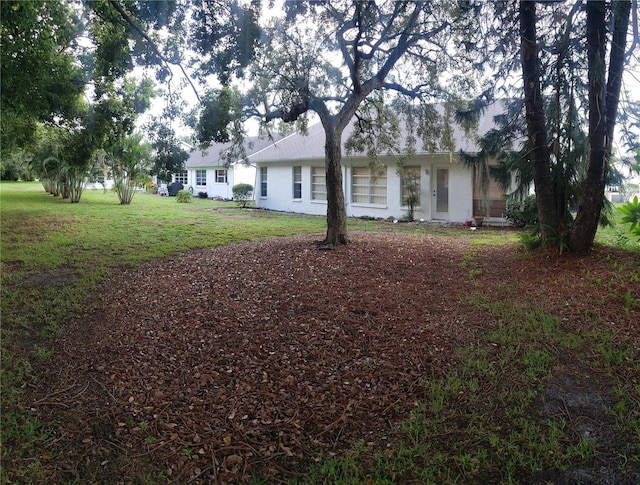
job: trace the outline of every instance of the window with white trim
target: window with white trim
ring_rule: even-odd
[[[183,172],[179,172],[174,174],[174,181],[178,183],[180,183],[184,185],[188,185],[188,173],[189,172],[185,171]]]
[[[203,169],[203,170],[198,169],[200,170],[196,170],[196,185],[199,186],[206,186],[207,182],[207,178],[206,175],[207,171]]]
[[[215,171],[215,179],[216,183],[227,183],[227,170],[225,169],[218,169],[216,170]]]
[[[302,166],[293,166],[293,199],[302,199]]]
[[[407,202],[409,197],[413,192],[417,199],[412,206],[416,207],[420,205],[421,170],[419,166],[407,166],[403,168],[401,176],[402,184],[402,194],[401,205],[406,206],[409,204]]]
[[[327,201],[326,184],[326,176],[325,171],[323,167],[311,167],[311,198],[314,200],[320,200]]]
[[[352,203],[379,204],[386,204],[387,200],[387,182],[386,167],[382,170],[376,168],[364,167],[353,167],[352,172]]]
[[[267,167],[260,167],[260,196],[263,197],[267,197]]]

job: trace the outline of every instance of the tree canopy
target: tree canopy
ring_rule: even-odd
[[[2,68],[0,79],[0,109],[2,114],[1,139],[3,155],[8,155],[14,148],[23,148],[33,142],[37,123],[53,123],[61,119],[73,119],[76,115],[86,81],[84,72],[77,61],[77,39],[81,29],[79,18],[69,4],[62,2],[47,2],[43,0],[25,1],[0,1],[0,60]]]

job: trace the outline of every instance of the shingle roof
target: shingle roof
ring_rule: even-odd
[[[227,143],[216,143],[211,145],[204,151],[197,148],[191,152],[189,159],[185,162],[186,168],[212,167],[225,165],[225,160],[221,155],[232,146],[231,142]],[[251,156],[270,146],[276,141],[282,138],[280,135],[274,135],[273,139],[257,136],[247,137],[244,144],[247,156],[251,159]]]
[[[276,161],[324,159],[325,133],[321,123],[316,123],[308,128],[306,135],[298,132],[283,136],[276,136],[272,139],[254,136],[246,138],[245,145],[248,159],[251,163]],[[195,150],[185,165],[189,168],[220,166],[224,165],[224,161],[219,154],[229,148],[231,143],[213,145],[203,154],[201,150]],[[454,152],[461,150],[468,152],[477,151],[476,135],[468,136],[460,125],[453,123],[452,127],[455,144]],[[483,135],[495,126],[493,117],[500,112],[501,108],[494,106],[486,111],[479,121],[476,134]],[[347,149],[343,146],[355,128],[353,120],[345,130],[342,137],[343,147],[343,156],[347,156]],[[422,147],[422,143],[418,141],[415,146],[416,154],[448,153],[448,150],[428,151]],[[406,146],[405,140],[407,133],[403,131],[397,146]],[[362,152],[349,154],[350,157],[365,157],[366,153]]]
[[[308,134],[295,133],[284,137],[277,141],[266,146],[260,150],[253,153],[249,158],[252,163],[261,162],[296,160],[324,159],[325,133],[321,123],[316,123],[308,128]],[[468,136],[460,125],[454,123],[452,127],[455,144],[454,152],[461,150],[472,153],[478,149],[475,139],[476,135]],[[479,121],[476,134],[483,135],[495,126],[494,117],[498,112],[497,108],[487,110]],[[347,126],[342,136],[343,150],[343,156],[348,156],[344,144],[354,130],[354,122]],[[426,150],[422,147],[422,143],[418,140],[415,147],[416,154],[449,153],[443,149],[435,152]],[[406,146],[405,139],[407,133],[403,132],[397,146]],[[362,152],[350,153],[349,157],[365,157],[366,153]]]

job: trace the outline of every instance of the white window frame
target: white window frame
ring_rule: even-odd
[[[319,201],[326,202],[327,198],[326,183],[326,173],[324,167],[311,167],[311,199],[315,201]]]
[[[294,166],[292,169],[292,178],[293,182],[292,187],[293,192],[292,195],[294,200],[298,200],[302,199],[302,166]]]
[[[268,167],[260,167],[260,196],[261,198],[265,198],[267,197],[268,189]]]
[[[182,172],[178,172],[174,174],[174,182],[183,184],[185,186],[189,185],[188,184],[188,171],[184,171]]]
[[[220,184],[224,184],[228,183],[228,171],[225,169],[216,169],[215,172],[215,179],[214,177],[215,182]]]
[[[351,197],[352,203],[357,204],[383,206],[387,204],[387,169],[385,165],[383,173],[380,169],[371,167],[353,167],[351,172]]]
[[[196,185],[197,186],[202,187],[206,187],[207,181],[207,170],[205,169],[197,169],[195,174],[196,180],[195,179]]]

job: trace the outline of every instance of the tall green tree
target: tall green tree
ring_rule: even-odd
[[[368,128],[391,126],[378,116],[385,112],[384,90],[409,98],[436,101],[441,90],[438,84],[438,74],[451,63],[447,48],[455,33],[454,24],[458,9],[449,2],[354,2],[345,0],[332,2],[287,2],[287,18],[275,18],[266,29],[265,43],[251,67],[252,88],[245,99],[238,101],[252,107],[252,113],[267,122],[275,120],[305,124],[311,112],[318,116],[325,132],[325,162],[327,197],[327,224],[326,243],[336,245],[348,244],[341,162],[344,130],[356,116]]]
[[[151,173],[157,176],[159,180],[171,181],[172,175],[185,170],[185,163],[189,157],[189,153],[179,141],[171,127],[159,120],[153,120],[147,127],[151,143],[153,164],[151,168]]]
[[[105,158],[109,167],[111,175],[114,181],[114,189],[122,205],[127,205],[131,203],[137,189],[143,186],[149,179],[149,173],[151,166],[149,145],[142,142],[142,137],[139,133],[126,137],[109,147],[105,154]]]
[[[625,62],[625,57],[631,7],[631,1],[617,1],[610,4],[603,2],[587,2],[586,44],[588,53],[589,104],[589,123],[588,140],[589,152],[587,172],[575,220],[567,235],[567,244],[574,251],[584,254],[591,250],[603,205],[602,196],[608,176],[609,165],[612,155],[612,147]]]
[[[587,96],[588,109],[587,166],[583,180],[575,220],[566,228],[556,201],[551,170],[551,158],[546,137],[548,123],[542,104],[542,74],[540,70],[540,41],[536,29],[538,22],[535,2],[520,1],[520,14],[522,65],[524,92],[527,117],[527,129],[532,161],[541,233],[545,240],[563,240],[569,248],[578,253],[585,254],[591,249],[603,208],[603,194],[608,175],[623,75],[631,5],[630,1],[602,2],[586,2],[586,20],[581,38],[586,49],[586,77],[588,81]],[[579,12],[577,4],[574,11]]]
[[[561,1],[547,3],[520,0],[516,2],[478,3],[476,12],[481,26],[470,40],[477,47],[479,68],[494,70],[495,76],[492,84],[486,92],[485,101],[497,96],[516,98],[515,102],[506,104],[512,108],[497,120],[502,127],[484,139],[487,156],[497,156],[502,166],[501,177],[505,180],[505,168],[518,175],[523,186],[532,181],[535,188],[542,242],[560,244],[579,253],[587,253],[592,246],[598,222],[606,220],[604,187],[611,174],[610,159],[621,98],[625,109],[623,122],[628,122],[635,105],[621,87],[625,71],[631,63],[637,63],[638,30],[633,28],[638,18],[637,3],[620,1],[604,2]],[[623,138],[629,148],[636,146],[639,140],[623,128]],[[511,82],[519,70],[520,83]],[[481,22],[481,18],[490,19],[490,24]],[[500,152],[510,146],[516,150]],[[575,219],[570,212],[577,209]],[[636,21],[629,22],[630,13]]]
[[[89,117],[90,109],[86,104],[81,117],[71,121],[50,126],[43,126],[38,130],[39,138],[32,159],[32,169],[41,181],[46,191],[55,196],[61,196],[69,199],[71,203],[79,202],[87,182],[95,181],[98,175],[95,155],[99,147],[93,132],[89,129],[87,121]]]
[[[77,42],[82,27],[75,9],[66,1],[48,2],[43,0],[23,1],[0,1],[0,55],[1,69],[0,82],[1,140],[3,157],[18,148],[28,148],[35,141],[36,127],[39,122],[55,123],[60,120],[75,118],[86,82],[83,69],[76,60],[80,54]]]

